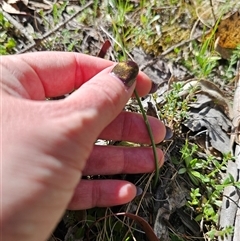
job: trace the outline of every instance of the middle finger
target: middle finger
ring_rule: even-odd
[[[135,147],[113,146],[95,146],[89,158],[83,171],[83,175],[110,175],[124,173],[132,173],[130,174],[139,173],[146,173],[154,171],[155,167],[154,157],[153,155],[153,151],[151,147]],[[159,166],[161,166],[164,160],[163,153],[158,147],[157,152],[158,156]]]
[[[128,112],[121,112],[102,132],[99,137],[100,139],[115,140],[121,140],[145,144],[150,144],[151,142],[145,123],[141,114]],[[152,131],[155,143],[159,143],[164,139],[166,132],[165,126],[161,121],[154,117],[148,116],[148,120]]]

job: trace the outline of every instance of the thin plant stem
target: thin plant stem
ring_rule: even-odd
[[[135,88],[134,93],[136,98],[142,114],[145,124],[147,128],[148,133],[151,141],[155,164],[155,174],[154,179],[153,188],[155,188],[158,182],[159,176],[159,170],[158,157],[156,147],[153,136],[152,130],[148,121],[147,116],[143,107],[139,96]],[[118,46],[120,46],[123,52],[124,58],[126,62],[127,60],[127,56],[129,56],[134,62],[134,60],[127,51],[124,47],[124,45],[122,40],[120,37],[119,40],[121,42],[116,41],[116,39],[112,37],[111,37]],[[113,28],[114,28],[117,35],[118,35],[117,27],[113,20]]]
[[[135,88],[134,93],[136,98],[141,111],[142,116],[143,116],[144,121],[147,128],[148,133],[151,141],[153,153],[154,154],[155,168],[155,174],[154,179],[153,188],[155,188],[158,182],[159,176],[159,170],[158,157],[153,135],[152,130],[149,123],[147,116],[144,109],[139,96]]]

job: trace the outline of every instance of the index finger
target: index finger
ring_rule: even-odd
[[[43,99],[46,97],[52,97],[62,95],[70,92],[80,87],[84,83],[100,72],[104,69],[115,64],[114,62],[91,56],[79,53],[67,52],[39,52],[37,53],[31,53],[14,56],[8,56],[3,58],[9,58],[5,65],[11,69],[14,65],[14,72],[12,72],[21,83],[21,84],[30,95],[32,99]],[[136,88],[140,96],[148,94],[151,88],[151,80],[142,72],[138,75]],[[37,96],[34,94],[37,93]],[[42,93],[38,92],[42,91]]]

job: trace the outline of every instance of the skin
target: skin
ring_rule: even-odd
[[[111,72],[115,63],[94,57],[76,53],[42,52],[36,53],[1,57],[1,84],[0,88],[1,112],[1,202],[0,223],[1,233],[0,240],[39,240],[43,241],[47,239],[66,209],[86,209],[96,206],[100,207],[118,205],[131,201],[136,195],[136,186],[124,180],[81,180],[82,175],[130,173],[145,173],[154,171],[154,162],[151,148],[146,147],[134,148],[94,145],[96,139],[124,140],[140,143],[151,143],[141,114],[121,112],[136,87],[140,95],[146,95],[151,87],[151,81],[144,73],[140,72],[132,87],[128,88],[115,76]],[[149,116],[150,122],[156,143],[161,142],[165,135],[165,126],[158,120]],[[60,96],[75,89],[78,89],[66,99],[55,101],[44,101],[46,97]],[[163,162],[163,152],[158,149],[159,165]]]

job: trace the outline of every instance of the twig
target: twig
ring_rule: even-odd
[[[161,58],[165,56],[171,52],[176,48],[178,48],[192,41],[197,39],[203,35],[201,34],[200,34],[196,36],[187,40],[185,40],[177,44],[172,46],[163,52],[157,57],[151,60],[145,64],[141,65],[139,69],[142,71],[148,67],[154,64]]]
[[[35,42],[28,46],[22,50],[17,53],[19,54],[24,53],[30,50],[35,47],[41,42],[52,34],[57,31],[64,26],[70,21],[74,18],[81,12],[93,4],[93,0],[92,0],[87,3],[87,4],[80,8],[77,12],[72,15],[67,19],[66,20],[59,24],[50,31],[45,34],[39,39]]]
[[[213,6],[213,1],[211,0],[209,0],[212,14],[214,19],[214,22],[218,21],[216,19],[216,18]]]
[[[177,44],[172,46],[166,50],[162,53],[161,53],[160,57],[162,57],[168,54],[174,50],[174,49],[182,46],[198,38],[198,37],[201,35],[197,36],[192,39],[185,40]]]

